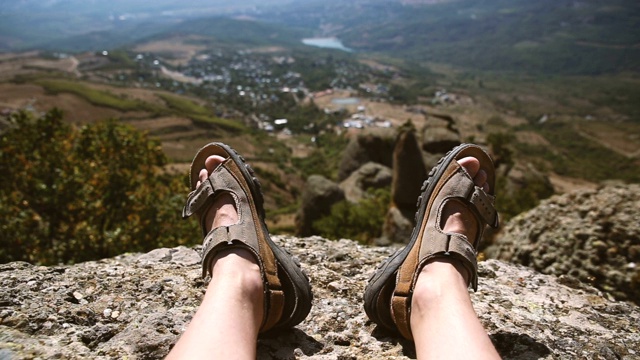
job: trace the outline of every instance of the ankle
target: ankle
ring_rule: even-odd
[[[232,289],[237,289],[243,294],[247,296],[255,296],[260,294],[264,291],[264,287],[260,268],[250,251],[243,249],[233,248],[235,249],[225,250],[216,255],[212,263],[211,280],[210,285],[224,283],[229,283]]]
[[[423,304],[430,303],[447,295],[453,291],[458,291],[462,290],[467,293],[468,276],[468,272],[460,262],[453,259],[441,258],[437,258],[425,264],[419,275],[414,290],[412,303]]]

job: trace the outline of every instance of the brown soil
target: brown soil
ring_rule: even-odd
[[[629,158],[640,158],[640,150],[638,146],[640,142],[640,126],[630,123],[625,123],[615,124],[600,122],[586,122],[579,124],[576,127],[579,134],[609,149]]]
[[[159,41],[154,41],[137,46],[134,50],[141,52],[148,52],[157,54],[163,56],[170,57],[163,59],[167,62],[174,66],[187,64],[198,52],[206,49],[206,46],[202,45],[189,44],[188,41],[202,39],[202,37],[193,35],[189,36],[177,36],[167,39]]]
[[[47,94],[40,86],[27,84],[20,84],[0,83],[0,108],[8,108],[13,110],[24,109],[32,109],[38,112],[44,112],[56,107],[65,112],[65,119],[73,123],[87,123],[108,118],[118,118],[122,116],[122,113],[116,110],[92,105],[84,100],[73,95],[64,93],[55,95]]]
[[[599,186],[597,184],[585,180],[561,176],[555,173],[550,173],[549,178],[556,193],[560,194],[569,192],[577,190],[590,190],[595,189]]]
[[[394,127],[398,127],[410,119],[418,128],[422,126],[425,120],[422,114],[407,111],[406,106],[399,105],[395,105],[385,102],[375,102],[367,99],[361,98],[359,103],[347,105],[339,105],[332,102],[335,99],[353,97],[353,94],[347,91],[336,91],[331,94],[316,98],[314,98],[314,103],[321,108],[327,108],[333,110],[338,110],[343,108],[350,113],[356,113],[358,106],[366,107],[365,114],[385,119],[390,121]]]
[[[519,143],[534,145],[547,146],[551,145],[546,138],[534,132],[530,131],[520,131],[516,133],[516,138]]]

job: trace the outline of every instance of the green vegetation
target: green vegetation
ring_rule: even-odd
[[[237,133],[242,132],[247,130],[246,126],[236,121],[221,118],[214,116],[211,111],[203,106],[185,98],[167,94],[159,93],[158,95],[174,113],[180,116],[186,116],[192,119],[195,124],[207,128],[213,127],[222,129]]]
[[[96,106],[101,106],[111,108],[122,111],[137,111],[144,110],[156,112],[157,108],[145,102],[120,97],[106,91],[98,90],[90,87],[78,82],[61,79],[38,79],[33,82],[43,87],[49,92],[54,94],[63,93],[69,93],[77,96]]]
[[[500,217],[500,221],[504,223],[515,216],[519,214],[534,208],[539,204],[541,200],[545,199],[553,195],[553,189],[545,182],[540,179],[532,179],[522,188],[507,194],[498,194],[495,205]],[[507,177],[498,177],[496,183],[496,189],[508,189],[507,181]]]
[[[512,146],[515,141],[515,137],[512,133],[503,132],[499,133],[490,133],[487,137],[487,141],[491,146],[494,156],[494,163],[496,167],[503,165],[509,168],[514,165],[513,152]]]
[[[531,176],[525,177],[525,183],[521,184],[509,184],[507,176],[498,176],[496,182],[496,190],[503,192],[496,199],[496,208],[500,215],[502,222],[507,221],[513,217],[538,205],[540,201],[553,195],[553,187],[543,177]],[[487,136],[487,141],[490,145],[494,156],[494,162],[496,166],[510,171],[515,164],[515,137],[512,133],[506,132],[500,133],[492,133]]]
[[[326,178],[336,180],[338,175],[339,160],[343,151],[346,147],[349,140],[344,136],[340,136],[333,134],[323,134],[316,137],[316,142],[317,146],[310,155],[304,158],[293,158],[292,161],[295,168],[299,170],[305,179],[314,174],[322,175]]]
[[[381,235],[382,228],[388,207],[391,201],[391,193],[389,189],[379,189],[368,192],[369,196],[355,205],[345,200],[337,203],[331,207],[331,214],[316,221],[312,224],[314,229],[320,229],[320,235],[330,239],[339,239],[344,238],[356,240],[366,244],[371,242]]]
[[[549,162],[555,172],[561,175],[597,181],[612,179],[617,179],[629,182],[640,182],[640,173],[637,160],[633,160],[604,147],[590,139],[585,138],[576,132],[576,127],[569,122],[561,121],[550,121],[540,126],[530,126],[526,129],[533,129],[544,136],[550,143],[554,144],[553,148],[545,146],[538,146],[523,144],[516,144],[519,153],[531,158],[540,158]]]
[[[239,133],[248,129],[244,125],[236,121],[227,119],[219,118],[214,116],[192,115],[186,115],[190,117],[194,124],[207,128],[208,127],[221,128],[235,133]]]
[[[577,5],[566,6],[552,0],[529,1],[523,0],[506,0],[484,1],[462,0],[431,5],[402,6],[390,3],[376,7],[364,8],[360,11],[349,11],[349,5],[345,4],[343,11],[332,18],[332,23],[348,25],[338,36],[350,47],[383,53],[393,53],[397,56],[416,61],[447,63],[478,70],[494,70],[554,74],[597,74],[639,70],[638,64],[640,36],[636,29],[640,16],[640,4],[625,0],[613,0],[605,4],[597,0],[586,0]]]
[[[136,64],[134,60],[130,57],[128,52],[123,49],[113,49],[108,52],[108,59],[111,61],[107,67],[109,69],[116,69],[118,70],[135,68]]]
[[[271,23],[248,20],[241,20],[222,17],[206,17],[208,18],[193,19],[171,27],[164,32],[167,33],[192,34],[209,37],[213,37],[223,43],[234,45],[240,43],[245,46],[282,45],[298,45],[303,37],[310,35],[311,31],[283,27],[283,26]]]
[[[162,93],[156,94],[166,103],[169,108],[176,111],[177,113],[193,115],[210,115],[211,113],[209,110],[193,101],[184,98]]]
[[[3,175],[0,179],[0,263],[19,260],[40,264],[71,263],[108,257],[130,251],[148,251],[155,248],[183,244],[197,233],[197,225],[193,222],[181,221],[179,214],[186,191],[184,179],[163,174],[161,168],[167,162],[159,145],[131,127],[112,121],[106,121],[78,128],[65,124],[59,111],[53,110],[36,119],[26,113],[17,113],[10,118],[10,127],[0,136],[0,171]]]

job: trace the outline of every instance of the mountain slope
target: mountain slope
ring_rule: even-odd
[[[469,68],[499,70],[512,70],[542,73],[585,74],[625,71],[640,71],[640,33],[636,30],[640,22],[640,2],[625,0],[603,1],[599,0],[573,1],[542,0],[533,2],[524,0],[462,0],[431,4],[420,3],[408,5],[395,1],[370,0],[345,3],[322,3],[316,2],[269,14],[266,18],[298,26],[305,24],[327,35],[339,36],[350,48],[390,54],[417,61],[444,62]]]

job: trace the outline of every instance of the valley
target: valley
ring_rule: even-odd
[[[335,181],[340,155],[350,138],[372,127],[399,128],[409,120],[418,130],[442,117],[451,118],[461,141],[477,142],[497,151],[495,141],[520,163],[527,163],[546,174],[558,194],[577,188],[592,188],[604,181],[640,182],[640,149],[640,77],[633,71],[606,72],[598,75],[564,72],[543,74],[470,67],[468,63],[444,62],[439,58],[404,57],[388,52],[356,50],[351,52],[302,45],[301,40],[310,33],[245,19],[198,19],[179,29],[173,24],[170,30],[120,47],[89,51],[45,51],[7,52],[0,54],[0,110],[5,117],[18,110],[39,114],[55,107],[64,111],[66,120],[78,126],[114,117],[158,139],[169,161],[165,171],[184,177],[194,150],[212,140],[227,142],[247,157],[263,180],[271,228],[278,232],[293,232],[295,215],[307,177],[317,172]],[[356,44],[346,32],[336,31],[327,35],[341,35],[347,48]]]

